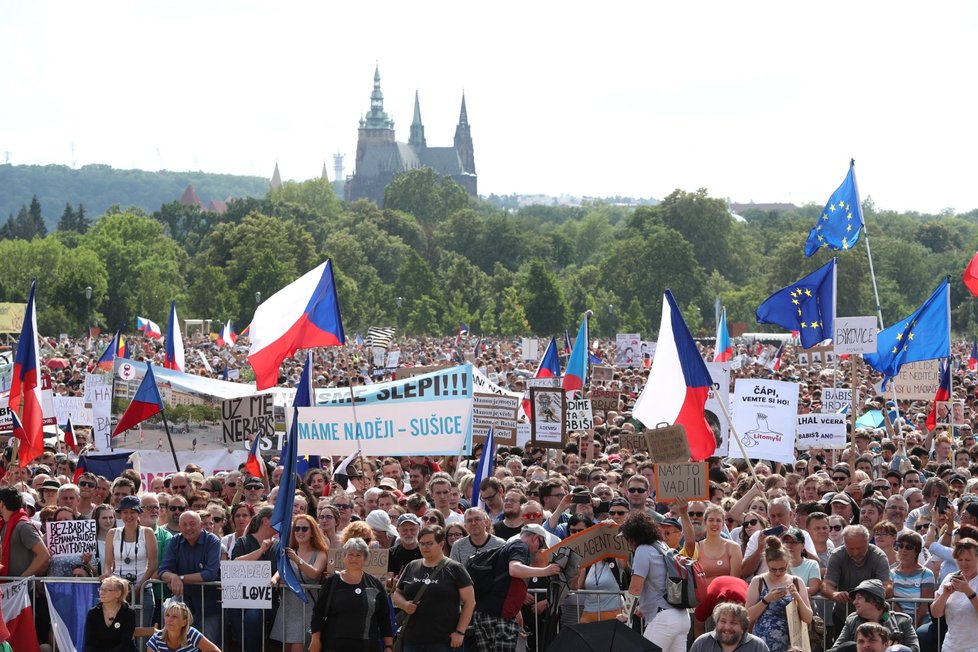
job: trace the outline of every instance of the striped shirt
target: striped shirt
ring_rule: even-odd
[[[194,652],[200,649],[198,645],[203,636],[200,631],[191,626],[188,631],[186,645],[176,648],[169,647],[165,638],[165,630],[158,632],[151,637],[147,643],[147,649],[153,652]]]

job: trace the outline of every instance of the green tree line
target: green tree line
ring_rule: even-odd
[[[811,204],[788,213],[746,212],[743,222],[733,218],[724,200],[710,196],[706,190],[676,190],[657,205],[632,208],[593,201],[582,206],[508,209],[469,196],[457,185],[425,168],[401,174],[387,189],[383,209],[365,201],[342,203],[326,180],[290,182],[257,198],[236,199],[222,215],[170,202],[151,213],[112,206],[93,220],[85,205],[68,203],[54,231],[4,231],[0,243],[0,301],[24,301],[33,276],[39,278],[39,326],[43,333],[81,333],[89,322],[107,329],[134,325],[136,314],[165,324],[170,299],[176,299],[181,317],[233,321],[239,331],[253,318],[257,293],[266,298],[329,256],[334,261],[344,323],[350,333],[375,325],[397,326],[402,333],[451,335],[463,321],[475,335],[549,335],[575,329],[584,310],[593,310],[592,333],[604,336],[627,331],[655,337],[664,289],[672,288],[694,333],[712,336],[714,300],[720,298],[731,322],[757,329],[753,311],[768,294],[824,264],[830,253],[803,256],[803,241],[822,208]],[[959,276],[978,246],[978,213],[928,215],[877,210],[869,198],[864,203],[884,318],[888,325],[915,309],[945,275],[952,275],[952,323],[957,333],[978,334],[978,314]],[[853,251],[839,252],[838,315],[876,314],[865,246],[862,242]],[[30,225],[31,207],[22,223]]]

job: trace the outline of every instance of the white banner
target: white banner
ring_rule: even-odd
[[[238,469],[239,465],[247,461],[248,452],[243,450],[235,450],[230,452],[226,450],[198,450],[195,454],[188,451],[177,451],[178,459],[183,467],[188,461],[201,466],[204,477],[208,477],[218,472],[229,472]],[[154,450],[138,450],[140,463],[140,474],[144,487],[148,486],[156,476],[165,476],[175,473],[173,457],[169,451]]]
[[[317,393],[319,406],[299,408],[298,455],[348,455],[359,450],[365,455],[382,456],[467,454],[471,447],[473,381],[472,366],[467,364],[396,381],[355,388],[355,397],[352,402],[348,388]]]
[[[706,366],[711,376],[712,383],[705,406],[706,419],[711,426],[719,425],[719,430],[721,439],[715,455],[723,457],[728,455],[729,445],[729,423],[720,405],[729,405],[729,393],[731,364],[727,362],[707,362]]]
[[[833,325],[833,346],[836,354],[850,354],[877,353],[877,322],[876,317],[870,316],[848,317],[836,317]]]
[[[812,413],[810,414],[798,415],[796,430],[796,447],[800,450],[816,447],[826,449],[844,449],[846,445],[846,415],[840,414]]]
[[[732,416],[734,424],[748,455],[755,459],[765,459],[790,463],[794,462],[794,445],[797,420],[798,384],[790,382],[748,379],[738,379],[735,385],[734,412]],[[731,447],[732,457],[739,457],[739,447]]]

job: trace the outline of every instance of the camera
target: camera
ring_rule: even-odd
[[[134,583],[136,580],[136,575],[132,573],[122,573],[122,578],[131,583]]]

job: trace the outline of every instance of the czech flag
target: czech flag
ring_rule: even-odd
[[[175,301],[171,301],[169,320],[165,348],[165,353],[164,368],[184,372],[186,367],[183,341],[175,306]]]
[[[70,416],[69,416],[65,427],[63,431],[65,444],[69,447],[71,451],[77,453],[79,449],[75,436]]]
[[[586,312],[584,318],[581,323],[573,347],[562,382],[563,389],[568,393],[582,390],[586,379],[589,360],[588,316]]]
[[[965,285],[974,296],[978,296],[978,252],[972,258],[963,273],[962,280]]]
[[[216,342],[219,347],[228,346],[233,346],[237,340],[237,336],[229,319],[224,326],[216,341]]]
[[[115,357],[117,356],[121,334],[121,330],[116,332],[112,339],[96,363],[96,367],[101,370],[111,372],[113,369]]]
[[[331,260],[327,260],[289,285],[281,289],[262,303],[256,310],[251,326],[255,329],[251,336],[249,360],[255,372],[257,389],[262,390],[273,386],[277,383],[280,365],[285,358],[294,354],[298,349],[343,345],[345,340]]]
[[[5,598],[2,602],[2,613],[5,629],[9,631],[9,636],[6,640],[15,652],[39,652],[39,646],[35,628],[33,610],[29,593],[28,578],[13,582],[4,589]]]
[[[481,482],[485,479],[492,476],[494,468],[495,454],[494,434],[492,426],[490,426],[487,434],[475,474],[475,479],[472,486],[472,492],[471,503],[472,507],[480,507],[480,499],[481,501],[480,488]]]
[[[455,346],[458,347],[460,343],[462,337],[467,335],[469,330],[468,326],[463,323],[459,323],[458,332],[457,331]]]
[[[247,471],[256,477],[263,478],[266,474],[264,461],[259,451],[260,436],[256,434],[252,443],[245,466]]]
[[[157,386],[152,364],[147,362],[146,372],[135,395],[111,434],[113,438],[134,427],[159,413],[163,411],[163,402]]]
[[[37,334],[35,296],[36,278],[32,283],[14,363],[8,405],[13,414],[20,417],[22,427],[19,435],[16,427],[13,434],[21,440],[18,456],[20,466],[25,467],[43,453],[43,411],[41,399],[41,390],[40,361]]]
[[[785,344],[786,343],[782,342],[776,351],[774,356],[771,361],[767,364],[767,368],[774,372],[779,371],[782,365],[782,361],[783,355],[785,348]]]
[[[940,381],[932,403],[931,409],[926,418],[925,425],[928,430],[933,430],[937,424],[938,403],[945,402],[950,400],[951,383],[951,373],[949,361],[946,360],[941,363]]]
[[[565,356],[569,357],[571,355],[572,349],[571,341],[569,337],[569,333],[565,328],[564,339],[564,352]]]
[[[721,314],[717,329],[714,357],[714,362],[725,362],[732,359],[732,347],[727,327],[725,308]]]
[[[87,455],[85,454],[80,455],[76,464],[76,469],[74,473],[73,479],[73,483],[77,484],[80,478],[88,470],[87,459]]]
[[[700,354],[671,291],[666,289],[655,359],[646,384],[635,403],[633,415],[647,427],[654,428],[660,423],[677,424],[684,426],[689,443],[692,460],[705,460],[714,453],[716,444],[714,434],[704,415],[704,407],[712,381],[704,361]]]
[[[974,341],[972,349],[968,361],[968,370],[975,371],[978,367],[978,341]]]
[[[147,337],[155,339],[162,339],[162,332],[159,326],[154,321],[137,316],[137,330],[143,333]]]

